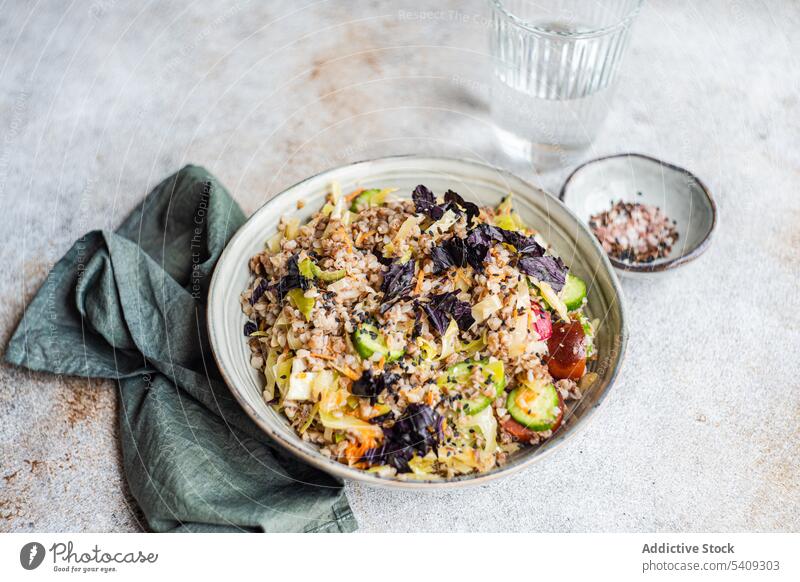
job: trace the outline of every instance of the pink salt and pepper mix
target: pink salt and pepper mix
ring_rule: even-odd
[[[647,263],[668,256],[678,237],[674,222],[659,207],[638,203],[616,201],[609,210],[592,215],[589,221],[589,225],[605,251],[613,258],[631,263]]]

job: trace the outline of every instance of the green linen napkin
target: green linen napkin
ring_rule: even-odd
[[[54,267],[23,317],[5,352],[6,361],[37,371],[117,380],[120,394],[120,426],[124,468],[132,492],[154,531],[219,531],[334,532],[355,530],[356,525],[339,480],[297,461],[269,440],[242,411],[220,377],[212,359],[206,333],[205,300],[213,268],[230,236],[244,223],[244,214],[221,184],[202,167],[188,166],[159,184],[115,232],[93,231],[82,237]]]

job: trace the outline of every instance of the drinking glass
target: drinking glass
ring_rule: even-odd
[[[591,143],[608,113],[618,71],[628,40],[631,27],[643,0],[489,0],[492,16],[490,39],[493,68],[490,103],[492,118],[501,146],[512,157],[532,162],[538,167],[565,165]]]

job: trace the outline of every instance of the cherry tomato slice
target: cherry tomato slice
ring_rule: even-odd
[[[577,380],[581,378],[585,372],[586,362],[585,358],[573,363],[564,364],[552,357],[548,362],[548,369],[551,375],[556,379],[570,379]]]
[[[585,346],[585,333],[580,322],[572,321],[567,323],[561,322],[554,324],[551,336],[548,341],[548,346],[550,358],[556,360],[562,364],[570,364],[575,363],[586,357]]]

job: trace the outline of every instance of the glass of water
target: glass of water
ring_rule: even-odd
[[[490,40],[493,65],[491,92],[491,115],[502,147],[512,157],[529,161],[539,168],[564,166],[592,142],[609,109],[618,69],[627,45],[631,27],[643,0],[489,0],[492,16]]]

